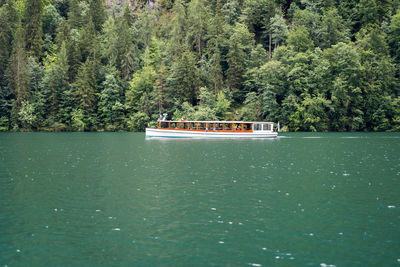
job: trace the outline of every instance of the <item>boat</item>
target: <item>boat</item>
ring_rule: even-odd
[[[274,129],[274,122],[257,122],[235,121],[187,121],[183,120],[179,121],[175,121],[159,120],[157,124],[157,128],[146,128],[146,137],[149,138],[272,138],[277,137],[277,133]]]

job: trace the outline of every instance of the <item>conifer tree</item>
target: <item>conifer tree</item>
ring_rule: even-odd
[[[101,56],[98,52],[98,46],[99,46],[97,34],[95,30],[94,23],[90,20],[88,24],[81,28],[80,32],[79,33],[79,44],[81,53],[82,61],[83,62],[87,62],[85,61],[89,58],[95,61],[99,60]]]
[[[68,71],[69,67],[68,62],[68,58],[66,44],[67,43],[63,42],[60,49],[58,54],[55,57],[52,62],[47,63],[45,76],[43,82],[44,89],[49,96],[48,103],[48,114],[54,118],[58,116],[59,112],[59,108],[61,101],[63,93],[68,90],[70,86],[69,82]]]
[[[244,99],[243,92],[240,91],[243,87],[243,77],[247,64],[248,55],[252,48],[252,37],[247,28],[244,24],[237,23],[234,29],[234,32],[231,36],[229,40],[229,50],[227,56],[228,69],[226,74],[227,78],[227,83],[236,101],[243,101]]]
[[[187,28],[186,9],[182,0],[176,0],[172,9],[172,16],[170,24],[170,33],[169,46],[169,50],[173,56],[179,56],[182,52],[182,48],[185,43],[186,29]]]
[[[71,29],[69,24],[66,20],[62,19],[61,20],[56,30],[55,44],[56,44],[59,49],[64,41],[67,43],[70,41]]]
[[[191,41],[196,48],[199,60],[202,56],[202,51],[204,47],[204,43],[206,38],[209,23],[210,19],[207,8],[205,4],[205,0],[194,0],[189,3],[188,10],[188,19],[190,22],[190,24],[188,32],[188,36]]]
[[[79,5],[79,0],[69,0],[69,4],[68,21],[72,29],[78,29],[80,28],[82,24],[82,20],[81,13]]]
[[[154,13],[152,10],[148,9],[143,9],[139,12],[135,12],[135,22],[133,26],[133,28],[137,36],[137,38],[135,38],[139,48],[142,49],[146,48],[150,44],[152,36],[154,36]],[[129,22],[127,15],[123,17],[123,23],[127,23],[128,28],[131,23],[131,19]]]
[[[348,41],[349,37],[349,31],[346,26],[344,21],[338,13],[337,8],[333,8],[323,13],[320,34],[320,39],[317,45],[321,48],[328,48],[340,42],[344,42]]]
[[[122,99],[122,90],[119,79],[120,76],[115,68],[116,67],[107,67],[107,73],[104,81],[102,84],[103,90],[100,92],[98,108],[100,118],[104,124],[107,130],[115,130],[122,126],[123,117],[125,110]]]
[[[42,35],[42,15],[43,9],[41,0],[31,0],[26,2],[26,6],[23,23],[23,26],[25,30],[26,38],[26,46],[28,54],[33,56],[38,59],[41,53]]]
[[[208,30],[208,35],[210,39],[207,42],[206,50],[209,54],[208,56],[211,62],[210,73],[215,96],[222,88],[223,82],[223,72],[222,68],[221,63],[223,59],[221,54],[221,50],[220,45],[224,42],[223,29],[224,25],[222,11],[223,0],[217,0],[215,14],[210,20],[212,22]]]
[[[44,74],[44,66],[33,57],[29,56],[27,61],[27,65],[29,80],[29,92],[30,90],[29,102],[32,106],[35,114],[35,120],[31,121],[34,127],[39,127],[43,126],[46,115],[46,96],[44,95],[42,83]]]
[[[155,99],[158,109],[160,116],[164,111],[165,113],[164,108],[165,108],[168,100],[166,99],[167,97],[166,93],[167,89],[166,76],[166,68],[165,66],[162,62],[157,72],[157,76],[155,90],[156,95]]]
[[[25,48],[25,33],[21,25],[19,25],[16,31],[15,38],[13,42],[13,51],[11,57],[11,62],[9,66],[10,77],[9,82],[9,86],[13,92],[15,101],[12,108],[11,118],[12,122],[15,126],[21,126],[18,113],[19,113],[22,107],[23,103],[29,101],[29,89],[28,84],[29,78],[27,68],[27,58]]]
[[[197,67],[195,63],[195,57],[191,51],[187,48],[179,59],[175,64],[172,75],[173,85],[174,91],[181,103],[186,102],[196,106],[198,93],[200,87],[199,80],[199,76]]]
[[[76,83],[77,90],[76,91],[76,100],[78,104],[79,108],[88,113],[91,114],[96,111],[97,106],[96,91],[97,90],[96,85],[96,80],[95,65],[93,61],[89,58],[83,63],[78,72]]]
[[[80,48],[79,44],[79,40],[80,36],[78,31],[74,29],[74,30],[71,31],[71,36],[70,40],[67,44],[68,60],[70,68],[69,69],[69,78],[70,82],[74,81],[81,63],[82,57]]]
[[[103,58],[105,59],[108,64],[112,66],[116,66],[117,64],[118,50],[117,51],[118,43],[118,29],[115,20],[111,15],[107,20],[104,25],[103,31],[103,35],[101,37],[102,40],[101,45],[101,50]]]
[[[218,41],[215,46],[213,56],[212,54],[211,73],[215,96],[222,89],[223,81],[223,75],[221,66],[220,62],[221,60],[220,51],[218,47]]]
[[[225,4],[221,3],[223,2],[222,0],[218,0],[217,3],[217,11],[218,9],[218,8],[222,8],[221,13],[222,11],[225,23],[229,24],[230,25],[234,25],[238,20],[240,16],[240,11],[241,13],[239,2],[236,0],[227,0]],[[223,6],[220,5],[224,4],[223,5]]]
[[[16,10],[15,5],[13,0],[6,0],[0,8],[0,130],[8,130],[9,128],[10,118],[9,120],[12,104],[12,90],[9,86],[9,75],[7,75],[7,69],[9,69],[10,56],[13,50],[13,40],[15,33],[18,19]]]
[[[272,42],[275,48],[284,41],[287,37],[288,31],[288,27],[283,17],[283,14],[279,13],[276,13],[275,16],[270,19],[271,36]]]
[[[237,39],[232,38],[229,51],[227,57],[227,61],[229,67],[227,71],[227,83],[235,97],[237,98],[242,85],[242,77],[245,71],[244,66],[244,59],[245,55]]]
[[[5,72],[7,68],[9,62],[9,58],[12,50],[12,43],[16,25],[17,21],[17,16],[13,0],[8,0],[0,9],[0,86],[4,86],[6,84],[5,77]]]
[[[128,25],[128,27],[132,27],[133,26],[133,22],[130,8],[128,4],[128,2],[125,6],[122,17],[123,17],[123,21],[125,21]]]
[[[57,29],[57,34],[55,39],[57,48],[61,47],[64,42],[66,45],[68,60],[69,67],[68,71],[69,75],[69,82],[73,82],[81,63],[81,50],[79,44],[81,38],[79,33],[77,29],[72,29],[67,20],[62,19]]]
[[[398,64],[399,62],[400,64],[400,8],[397,13],[393,16],[390,24],[388,40],[390,45],[390,50],[392,55]]]
[[[106,19],[105,7],[104,2],[103,0],[89,0],[89,12],[90,18],[94,25],[95,31],[100,32],[104,23]]]
[[[128,16],[124,16],[120,22],[119,27],[116,47],[117,51],[117,66],[121,73],[121,77],[126,81],[130,79],[131,74],[138,69],[139,62],[138,61],[138,49],[136,44],[133,39],[133,32],[129,25],[130,25],[130,20]]]

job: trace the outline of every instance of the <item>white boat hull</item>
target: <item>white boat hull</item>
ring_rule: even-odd
[[[269,131],[245,132],[229,132],[207,131],[196,131],[182,130],[160,129],[146,128],[146,137],[151,138],[155,137],[162,138],[272,138],[277,137],[277,132]]]

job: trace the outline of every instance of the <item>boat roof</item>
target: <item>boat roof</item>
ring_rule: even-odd
[[[235,124],[242,123],[252,123],[250,124],[259,123],[266,123],[271,124],[274,122],[270,122],[252,121],[198,121],[182,120],[178,121],[166,120],[158,120],[161,122],[168,122],[179,123],[183,122],[188,123],[237,123]]]

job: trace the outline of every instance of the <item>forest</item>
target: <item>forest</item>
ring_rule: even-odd
[[[400,131],[400,0],[132,0],[0,0],[0,131],[143,131],[148,125],[153,126],[162,113],[168,113],[168,119],[213,120],[279,121],[283,131]]]

